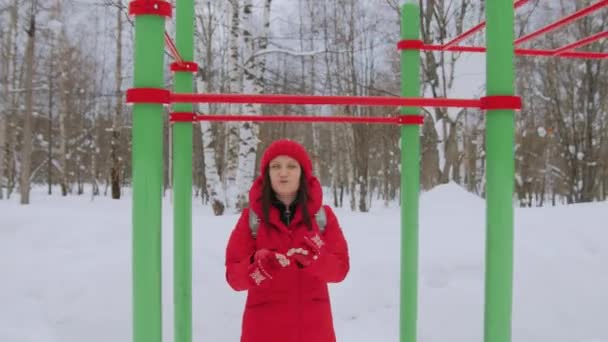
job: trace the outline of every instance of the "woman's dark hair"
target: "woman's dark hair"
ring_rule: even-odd
[[[299,182],[299,187],[297,192],[295,201],[298,208],[302,213],[303,220],[309,232],[313,229],[310,214],[307,209],[308,191],[306,183],[306,179],[303,170],[302,171]],[[269,223],[269,214],[273,199],[276,199],[276,194],[272,188],[269,170],[269,168],[266,168],[262,186],[262,198],[261,196],[263,217],[264,222]]]

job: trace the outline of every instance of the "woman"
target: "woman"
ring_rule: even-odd
[[[322,191],[319,181],[312,175],[312,163],[304,147],[292,140],[280,140],[271,144],[264,153],[260,165],[262,171],[251,187],[249,195],[250,208],[243,210],[239,220],[230,237],[226,253],[226,276],[228,284],[236,291],[248,290],[248,294],[243,316],[241,342],[336,342],[327,283],[340,283],[346,276],[349,269],[348,248],[336,217],[328,206],[322,206]],[[327,220],[323,223],[314,217],[318,213],[325,214]],[[256,228],[250,224],[250,214],[258,218]]]

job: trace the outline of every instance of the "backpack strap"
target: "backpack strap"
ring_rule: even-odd
[[[326,211],[324,206],[322,206],[319,211],[315,214],[315,218],[319,228],[319,229],[322,235],[323,234],[327,223]]]
[[[259,226],[259,219],[253,210],[249,209],[249,224],[252,235],[254,239],[257,237],[257,234]]]
[[[259,225],[259,221],[260,221],[258,217],[253,210],[249,209],[249,226],[254,240],[257,236]],[[324,206],[322,206],[319,211],[315,215],[315,219],[320,230],[321,234],[324,233],[325,227],[326,229],[327,219],[326,212]]]

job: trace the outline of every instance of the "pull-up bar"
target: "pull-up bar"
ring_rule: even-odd
[[[159,104],[180,103],[264,104],[269,105],[346,105],[369,106],[433,107],[448,108],[477,108],[485,110],[500,109],[509,109],[516,110],[521,109],[521,99],[516,96],[489,96],[477,99],[431,98],[418,98],[371,96],[318,96],[314,95],[254,94],[204,94],[172,93],[166,89],[148,88],[133,88],[126,91],[126,103],[155,103]]]
[[[436,98],[408,98],[373,96],[326,96],[304,95],[275,95],[241,94],[185,94],[173,93],[170,98],[172,103],[216,103],[249,104],[286,105],[349,105],[372,106],[396,106],[419,107],[447,107],[470,108],[480,108],[481,104],[479,99],[458,99]]]
[[[171,55],[175,60],[175,61],[179,63],[183,63],[184,61],[181,56],[178,50],[173,41],[167,32],[165,31],[164,37],[165,43]]]
[[[592,43],[596,41],[604,38],[608,38],[608,31],[604,31],[570,44],[554,50],[554,55],[556,56],[558,55],[562,56],[572,50],[576,48],[584,46]]]
[[[423,124],[425,118],[421,115],[400,115],[395,117],[345,116],[308,116],[286,115],[228,115],[224,114],[220,115],[209,115],[190,113],[184,113],[176,112],[170,114],[170,122],[214,121],[227,122],[240,122],[244,121],[257,122],[289,122],[312,123],[320,122],[329,123],[348,123],[389,124],[412,125],[418,125]]]
[[[442,46],[447,49],[452,46],[456,45],[462,41],[486,27],[486,21],[484,21],[470,29],[458,36],[452,39],[452,40]],[[522,6],[529,2],[531,0],[519,0],[514,3],[514,8],[517,9]]]
[[[570,51],[573,47],[561,51],[557,50],[522,49],[518,48],[513,50],[517,56],[528,56],[549,57],[558,55],[565,58],[586,59],[604,59],[608,58],[608,53],[596,52]],[[480,53],[486,53],[486,47],[472,46],[453,46],[446,48],[442,45],[423,44],[419,46],[419,50],[436,51],[465,52]],[[572,44],[581,44],[574,47],[576,47],[588,44],[605,37],[605,32],[594,36],[592,41],[586,40],[593,38],[590,37]]]
[[[522,56],[540,56],[547,57],[558,56],[566,58],[599,59],[608,59],[608,53],[594,52],[572,51],[576,48],[587,45],[604,38],[608,38],[608,32],[604,31],[582,39],[557,49],[548,50],[515,48],[515,54]],[[486,47],[470,46],[460,46],[459,43],[487,26],[485,21],[484,21],[442,45],[425,44],[421,41],[400,41],[397,48],[404,50],[413,49],[415,50],[432,51],[469,52],[486,53]],[[578,11],[531,33],[521,37],[514,41],[515,46],[523,43],[567,25],[579,19],[608,6],[608,0],[601,0]],[[515,9],[520,8],[531,0],[518,0],[513,5]]]
[[[608,0],[603,0],[584,8],[570,15],[559,20],[540,29],[529,34],[519,38],[514,41],[515,45],[518,45],[522,43],[544,34],[565,26],[576,20],[588,15],[598,10],[608,6]]]

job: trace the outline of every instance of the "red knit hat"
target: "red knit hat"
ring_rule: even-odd
[[[288,156],[298,161],[306,177],[312,176],[312,163],[306,149],[300,144],[292,140],[286,139],[281,139],[274,142],[265,150],[260,163],[261,175],[264,175],[269,163],[275,158],[282,155]]]

